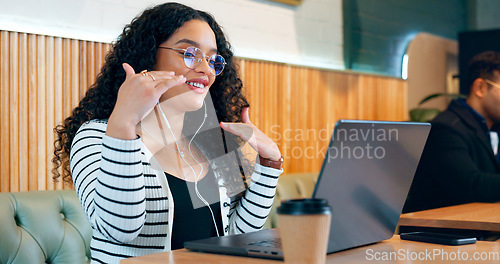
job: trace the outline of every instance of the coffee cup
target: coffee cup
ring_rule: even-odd
[[[324,264],[326,260],[326,253],[328,244],[331,216],[331,210],[326,200],[322,199],[294,199],[283,201],[277,210],[278,216],[279,229],[284,258],[286,264]]]

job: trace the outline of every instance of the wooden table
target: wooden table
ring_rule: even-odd
[[[399,226],[415,226],[422,227],[445,228],[477,230],[500,232],[500,203],[472,203],[460,205],[440,208],[416,212],[401,215],[399,222]]]
[[[417,242],[400,240],[398,235],[392,238],[375,244],[331,254],[328,254],[326,263],[351,263],[355,264],[364,263],[430,263],[434,264],[443,263],[500,263],[500,242],[495,242],[479,241],[475,244],[460,246],[448,246]],[[193,252],[182,249],[173,251],[126,259],[121,261],[122,264],[189,264],[193,263],[218,264],[275,264],[284,263],[283,261],[221,255],[214,254]]]

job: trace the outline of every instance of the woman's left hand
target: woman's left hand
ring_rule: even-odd
[[[242,123],[228,122],[220,122],[221,127],[226,131],[241,137],[245,141],[249,143],[259,154],[263,158],[265,158],[276,161],[280,160],[281,154],[279,149],[275,142],[260,130],[256,126],[251,123],[249,116],[249,107],[243,108],[241,113]]]

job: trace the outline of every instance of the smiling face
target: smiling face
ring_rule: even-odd
[[[184,51],[160,48],[157,53],[156,60],[154,67],[154,71],[173,71],[177,75],[184,75],[186,78],[186,82],[178,86],[171,88],[160,97],[160,102],[167,104],[169,109],[174,109],[182,112],[198,110],[203,104],[203,101],[208,92],[210,87],[215,82],[215,76],[211,73],[209,65],[205,59],[194,69],[190,69],[184,64]],[[164,47],[178,49],[186,49],[189,47],[194,47],[198,48],[207,56],[211,56],[217,53],[217,48],[215,34],[206,22],[201,20],[192,20],[185,23],[166,41],[160,44],[160,47]]]

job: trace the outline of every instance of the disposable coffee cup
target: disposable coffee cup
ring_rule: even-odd
[[[282,248],[284,255],[284,260],[286,264],[324,264],[326,260],[326,254],[329,236],[331,216],[331,210],[325,199],[294,199],[282,201],[281,206],[277,209]]]

